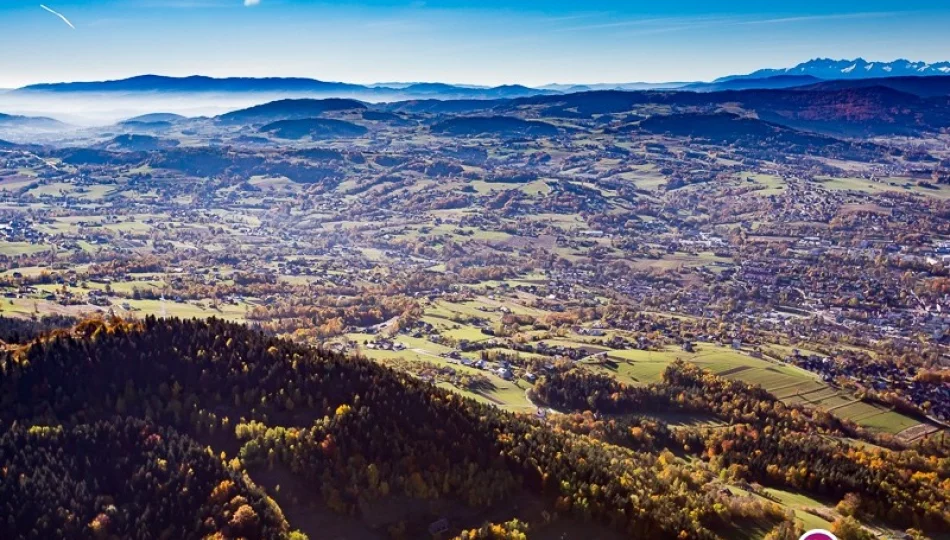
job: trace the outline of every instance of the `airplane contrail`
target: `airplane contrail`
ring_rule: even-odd
[[[50,13],[55,15],[64,21],[69,27],[75,30],[76,28],[64,15],[46,6],[41,4],[40,7]]]

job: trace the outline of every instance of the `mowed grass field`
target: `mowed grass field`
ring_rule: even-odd
[[[51,250],[51,245],[37,244],[33,244],[26,242],[0,242],[0,255],[11,256],[30,255]]]
[[[830,386],[814,374],[791,365],[776,363],[752,357],[748,353],[712,344],[699,343],[691,354],[674,347],[661,351],[619,350],[609,352],[607,357],[618,363],[616,369],[609,369],[599,365],[594,368],[614,374],[619,380],[633,384],[648,384],[660,381],[667,365],[677,359],[686,360],[723,377],[739,380],[761,386],[786,403],[798,403],[827,410],[842,418],[848,419],[868,428],[890,433],[896,433],[918,424],[917,420],[900,414],[878,405],[862,402],[847,392]]]
[[[455,386],[447,382],[439,383],[439,386],[472,398],[483,403],[494,405],[513,412],[530,412],[536,408],[528,400],[526,394],[529,384],[522,380],[507,381],[490,372],[463,365],[439,356],[452,349],[426,340],[400,335],[394,339],[408,348],[400,351],[379,350],[360,347],[359,354],[386,365],[388,360],[398,359],[422,362],[445,368],[450,368],[461,374],[486,376],[491,383],[492,388],[477,392]],[[361,345],[365,341],[373,341],[378,336],[362,333],[346,334],[347,338]]]
[[[815,179],[824,189],[832,191],[854,191],[866,193],[903,192],[943,199],[950,198],[950,190],[945,186],[936,186],[932,188],[925,188],[917,185],[915,180],[910,178],[898,177],[883,178],[878,181],[855,177],[842,177],[836,178],[824,176],[820,176]]]
[[[207,318],[214,317],[236,322],[245,322],[246,309],[250,308],[248,304],[221,304],[216,308],[212,307],[211,302],[207,301],[196,304],[194,303],[175,302],[168,300],[127,300],[120,303],[113,304],[113,308],[120,316],[125,315],[140,318],[149,315],[158,316],[177,317],[186,319],[193,318]],[[122,303],[130,305],[131,312],[120,307]]]

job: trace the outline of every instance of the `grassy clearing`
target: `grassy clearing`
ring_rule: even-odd
[[[19,274],[25,277],[35,277],[40,275],[44,272],[49,272],[51,268],[38,266],[31,266],[29,267],[22,267],[10,269],[0,273],[0,277],[13,277],[14,274]]]
[[[27,194],[36,197],[48,196],[57,197],[72,195],[75,191],[75,186],[71,184],[63,182],[55,182],[51,183],[40,185],[28,191]]]
[[[291,190],[296,189],[299,185],[293,182],[289,179],[282,176],[278,177],[254,176],[249,179],[249,183],[254,186],[266,190]]]
[[[442,335],[453,340],[467,340],[473,342],[483,341],[491,338],[492,336],[485,334],[479,329],[474,327],[464,325],[454,329],[450,329],[442,332]]]
[[[826,504],[805,495],[782,490],[767,488],[766,491],[776,499],[781,504],[794,511],[796,519],[800,521],[804,526],[805,530],[820,529],[828,529],[832,523],[820,517],[806,511],[806,509],[815,508],[826,508],[831,504],[835,504],[830,501]]]
[[[506,381],[487,371],[480,370],[452,362],[429,351],[421,349],[414,350],[392,351],[365,349],[360,352],[368,358],[385,364],[387,360],[399,359],[423,362],[453,369],[457,372],[473,375],[477,374],[485,376],[491,381],[493,388],[478,392],[463,388],[459,388],[447,382],[439,383],[438,386],[475,399],[480,402],[496,406],[514,412],[528,412],[534,410],[535,406],[528,401],[526,394],[529,385],[524,381]],[[369,335],[349,335],[352,337],[364,337]],[[425,346],[431,348],[433,344],[429,343]],[[401,336],[398,341],[405,341]],[[362,343],[362,338],[356,340]]]
[[[871,429],[876,429],[890,433],[896,433],[919,424],[920,422],[916,420],[892,411],[888,411],[880,414],[864,418],[857,422]]]
[[[33,175],[24,174],[21,172],[19,177],[5,178],[0,182],[0,190],[7,191],[17,191],[26,187],[36,182],[35,178],[36,174],[29,171]]]
[[[783,178],[773,175],[749,172],[739,173],[738,176],[743,185],[760,186],[763,188],[756,191],[755,194],[765,196],[782,194],[787,188],[787,183]]]
[[[0,242],[0,255],[13,256],[30,255],[51,250],[51,245],[37,244],[32,244],[25,242]]]
[[[906,192],[943,199],[950,198],[950,189],[946,186],[936,186],[932,188],[926,188],[916,185],[916,181],[908,178],[883,178],[876,181],[864,178],[846,177],[842,178],[818,177],[819,185],[825,189],[832,190],[845,190],[873,194],[889,192]]]
[[[179,303],[179,302],[155,300],[126,300],[113,305],[113,309],[120,315],[128,314],[137,318],[149,315],[185,318],[206,318],[215,317],[232,321],[240,322],[245,320],[245,309],[249,305],[222,304],[216,309],[206,304]],[[127,303],[130,309],[126,310],[122,305]]]
[[[105,224],[102,228],[118,232],[141,233],[146,233],[153,229],[151,225],[145,223],[134,221],[127,221],[125,222]]]
[[[671,347],[661,351],[622,350],[609,352],[608,357],[618,363],[613,370],[599,365],[595,369],[609,372],[622,381],[631,384],[647,384],[661,381],[663,372],[668,364],[679,358],[695,364],[723,377],[740,380],[761,386],[785,402],[826,409],[843,418],[852,420],[865,427],[890,433],[895,433],[918,424],[917,420],[889,410],[879,405],[862,402],[846,392],[832,387],[822,381],[814,374],[790,365],[774,363],[761,359],[754,358],[746,353],[711,344],[699,343],[695,352],[690,353]]]

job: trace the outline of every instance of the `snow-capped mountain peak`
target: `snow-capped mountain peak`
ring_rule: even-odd
[[[836,60],[828,58],[817,58],[791,67],[779,69],[762,69],[747,75],[741,75],[725,77],[716,82],[738,79],[753,79],[764,78],[789,73],[812,76],[817,78],[830,80],[839,79],[856,79],[888,77],[946,75],[950,74],[950,62],[929,63],[920,61],[915,62],[905,59],[900,59],[889,62],[869,61],[862,58]]]

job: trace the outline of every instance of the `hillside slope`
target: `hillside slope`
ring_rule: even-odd
[[[517,118],[501,116],[493,116],[489,117],[464,117],[454,118],[440,122],[432,126],[432,131],[439,134],[455,136],[485,136],[508,137],[550,137],[558,135],[558,129],[551,124],[545,122],[525,120]]]
[[[333,112],[355,110],[366,110],[366,105],[359,101],[346,99],[283,99],[248,108],[230,112],[217,117],[219,121],[226,123],[249,123],[253,122],[266,123],[283,120],[314,118],[328,112]]]
[[[747,118],[728,113],[715,113],[711,114],[679,114],[650,117],[640,122],[637,127],[641,130],[650,133],[692,138],[717,144],[733,145],[737,144],[747,148],[754,148],[758,145],[768,149],[777,145],[790,154],[825,155],[852,159],[866,159],[869,154],[883,149],[873,144],[865,142],[849,142],[827,136],[799,131],[753,118]]]
[[[917,76],[915,77],[896,77],[877,79],[844,80],[826,81],[800,87],[799,90],[804,90],[820,92],[848,89],[879,87],[888,88],[896,91],[923,97],[937,97],[950,95],[950,76],[935,76],[923,77]]]
[[[308,136],[321,139],[325,138],[356,137],[366,134],[368,130],[363,126],[349,122],[331,119],[300,119],[298,120],[280,120],[261,127],[259,131],[272,134],[278,137],[288,139],[300,139]]]
[[[534,397],[559,409],[590,408],[602,413],[711,411],[743,429],[673,432],[659,420],[628,419],[579,423],[567,415],[555,425],[503,412],[362,359],[301,347],[230,323],[147,319],[139,323],[88,321],[33,344],[0,353],[0,425],[11,426],[0,445],[15,449],[0,455],[11,466],[45,462],[69,479],[101,474],[114,509],[68,490],[55,496],[21,489],[19,476],[0,475],[0,491],[12,507],[30,510],[7,524],[9,538],[26,537],[37,516],[58,527],[73,526],[77,537],[101,529],[118,535],[172,515],[209,516],[180,525],[177,538],[218,531],[221,537],[289,537],[278,509],[259,494],[247,478],[267,480],[279,474],[302,480],[293,495],[276,499],[294,506],[300,497],[344,515],[377,522],[379,527],[400,527],[407,538],[424,537],[426,525],[440,516],[423,511],[408,522],[404,512],[382,520],[373,509],[383,503],[448,501],[481,511],[452,524],[456,531],[485,515],[503,521],[524,516],[511,506],[511,498],[528,496],[552,515],[595,522],[636,537],[728,538],[748,518],[781,525],[786,519],[778,505],[724,492],[712,465],[740,466],[742,454],[728,450],[734,446],[759,457],[748,465],[747,478],[836,498],[852,492],[868,495],[862,510],[894,524],[946,529],[947,494],[929,474],[936,466],[882,449],[874,470],[848,448],[812,434],[864,437],[861,431],[797,407],[794,414],[763,390],[721,380],[680,364],[671,370],[667,383],[640,390],[588,374],[551,374],[539,382]],[[152,491],[201,480],[175,508]],[[815,464],[823,482],[788,476],[802,459]],[[713,458],[709,468],[677,458],[668,449]],[[75,459],[89,443],[104,448],[94,462]],[[903,512],[885,515],[877,500],[901,503]],[[57,514],[59,507],[76,507],[76,520]],[[209,455],[196,451],[192,438],[210,446]],[[107,464],[116,460],[118,476],[109,476]]]
[[[152,422],[117,417],[113,419],[68,428],[43,426],[15,426],[0,437],[0,465],[4,478],[0,483],[0,510],[6,518],[0,523],[3,538],[146,538],[151,537],[184,538],[244,537],[253,538],[287,538],[289,534],[287,523],[279,509],[265,494],[238,471],[230,469],[193,440]]]
[[[153,136],[137,134],[127,134],[117,136],[110,140],[102,143],[95,148],[107,150],[130,152],[153,151],[168,148],[172,148],[179,145],[178,140],[168,139],[163,139]]]
[[[704,112],[715,112],[720,109],[738,107],[756,114],[760,119],[794,128],[848,136],[901,135],[937,132],[950,122],[950,103],[945,99],[929,99],[883,86],[831,88],[825,91],[804,91],[800,89],[754,90],[710,92],[594,92],[555,96],[543,96],[513,100],[495,107],[494,111],[507,113],[537,107],[543,114],[560,115],[568,112],[571,116],[588,118],[595,115],[625,113],[646,105],[664,105],[678,110],[674,112],[695,112],[698,107]]]
[[[46,117],[38,117],[14,115],[0,113],[0,127],[11,128],[23,128],[49,130],[62,129],[67,127],[67,125],[54,119]]]

